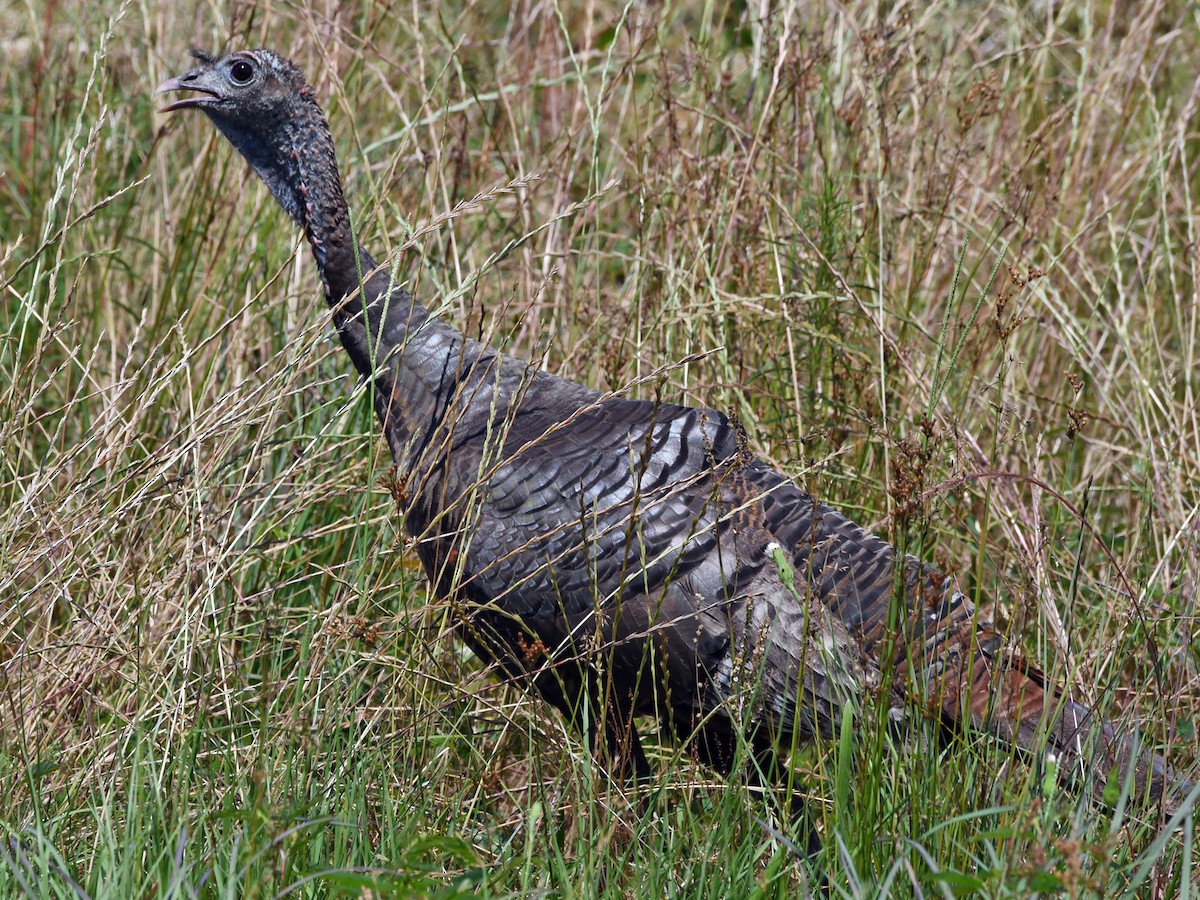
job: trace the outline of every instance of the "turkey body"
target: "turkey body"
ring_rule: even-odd
[[[881,637],[896,561],[890,547],[811,498],[773,469],[741,450],[735,428],[719,412],[602,395],[429,325],[407,335],[405,350],[384,377],[398,393],[438,372],[419,394],[438,400],[421,409],[412,426],[392,428],[397,402],[389,397],[381,413],[394,456],[408,476],[406,521],[425,569],[439,594],[454,603],[462,635],[480,655],[501,665],[511,676],[532,678],[542,695],[590,734],[605,733],[614,760],[628,759],[640,775],[648,769],[630,721],[635,714],[652,714],[681,739],[692,740],[702,760],[728,772],[740,732],[763,746],[770,736],[798,728],[802,737],[830,732],[843,704],[857,704],[880,677],[870,651]],[[970,607],[942,604],[935,616]],[[384,315],[380,318],[385,343],[392,343]]]
[[[375,408],[402,479],[406,524],[434,591],[452,605],[461,635],[478,654],[515,678],[527,679],[618,767],[650,774],[633,719],[649,714],[718,770],[729,773],[741,741],[756,753],[826,734],[873,695],[899,720],[916,708],[951,726],[981,728],[1029,751],[1054,750],[1064,761],[1061,770],[1101,791],[1110,770],[1130,775],[1140,796],[1166,799],[1169,810],[1189,787],[1162,760],[1048,684],[1042,674],[1013,653],[950,580],[862,529],[744,450],[735,427],[715,410],[628,399],[571,383],[464,337],[398,287],[354,237],[326,121],[299,69],[269,50],[215,56],[196,52],[197,66],[159,88],[188,94],[165,109],[202,109],[250,163],[308,237],[342,343],[358,371],[372,386]]]

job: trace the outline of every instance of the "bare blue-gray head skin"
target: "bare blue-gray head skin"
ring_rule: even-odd
[[[191,51],[197,65],[185,74],[164,81],[155,93],[188,92],[187,96],[169,103],[162,112],[197,108],[206,114],[266,183],[287,214],[305,230],[332,301],[357,289],[360,277],[377,267],[372,259],[362,251],[355,260],[354,239],[340,181],[334,147],[324,115],[301,71],[290,61],[267,49],[235,51],[219,58],[202,50]]]

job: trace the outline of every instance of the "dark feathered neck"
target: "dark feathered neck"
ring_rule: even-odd
[[[306,83],[297,89],[274,121],[260,123],[251,131],[231,126],[218,115],[210,115],[216,125],[243,155],[267,185],[286,212],[303,228],[317,262],[331,305],[358,289],[360,282],[376,268],[376,262],[361,247],[356,254],[356,241],[340,180],[333,141],[325,118]]]

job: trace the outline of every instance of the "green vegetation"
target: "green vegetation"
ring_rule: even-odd
[[[1196,767],[1200,684],[1200,236],[1196,10],[1191,4],[891,4],[583,3],[170,6],[43,1],[0,9],[6,66],[0,67],[0,760],[0,897],[539,896],[795,897],[824,872],[835,896],[1196,896],[1200,889],[1193,817],[1176,830],[1113,790],[1115,809],[1102,810],[984,737],[939,738],[930,726],[898,739],[871,716],[793,759],[827,837],[821,856],[801,862],[771,825],[765,802],[742,783],[720,783],[670,744],[657,749],[658,783],[638,793],[607,779],[546,705],[492,679],[449,637],[447,610],[429,598],[388,489],[390,461],[330,328],[308,249],[239,157],[200,115],[157,116],[151,88],[187,67],[186,47],[271,46],[298,59],[325,101],[365,243],[463,329],[580,382],[732,410],[753,446],[813,492],[955,575],[1036,663],[1185,767]]]

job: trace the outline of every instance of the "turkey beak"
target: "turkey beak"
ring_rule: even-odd
[[[224,99],[221,94],[203,83],[206,70],[200,69],[193,69],[186,74],[168,79],[159,85],[153,94],[156,96],[167,92],[182,91],[192,91],[198,93],[175,101],[159,110],[164,113],[186,108],[206,106]]]

